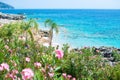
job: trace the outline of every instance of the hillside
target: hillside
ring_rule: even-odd
[[[0,3],[0,9],[14,9],[14,7],[8,4],[1,2]]]

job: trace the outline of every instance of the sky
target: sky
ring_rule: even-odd
[[[36,9],[34,8],[39,9],[120,9],[120,0],[0,0],[2,2],[9,4],[13,6],[17,9],[25,9],[23,8],[28,9]]]

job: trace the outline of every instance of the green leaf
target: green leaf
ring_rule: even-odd
[[[60,67],[55,68],[55,71],[57,71],[61,69],[61,65]]]

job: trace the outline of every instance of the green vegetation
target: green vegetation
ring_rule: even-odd
[[[53,32],[54,29],[57,34],[59,32],[58,25],[56,23],[49,19],[48,18],[45,22],[45,27],[50,27],[49,34],[50,41],[49,45],[51,46],[52,44]]]
[[[118,54],[115,50],[115,55],[114,56],[117,63],[113,66],[110,66],[108,61],[104,60],[102,56],[101,56],[99,52],[95,52],[95,49],[93,48],[82,48],[80,52],[80,53],[73,50],[69,51],[69,46],[66,44],[64,44],[62,50],[56,50],[55,47],[50,46],[48,47],[42,46],[42,44],[36,44],[32,36],[33,36],[31,30],[35,29],[37,33],[37,29],[38,29],[36,22],[35,22],[32,20],[29,21],[16,23],[7,24],[0,28],[0,80],[47,80],[120,80],[120,63],[118,62],[120,58],[120,54]],[[51,38],[52,40],[53,30],[54,28],[58,33],[58,29],[56,23],[55,23],[48,20],[44,23],[50,24],[48,25],[51,26],[50,33],[51,31]],[[27,39],[24,40],[23,37],[25,35]],[[30,38],[29,36],[30,33]]]

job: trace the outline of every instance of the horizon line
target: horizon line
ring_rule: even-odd
[[[8,10],[21,9],[39,9],[52,10],[120,10],[120,9],[114,8],[16,8],[12,9],[0,9],[1,10]]]

